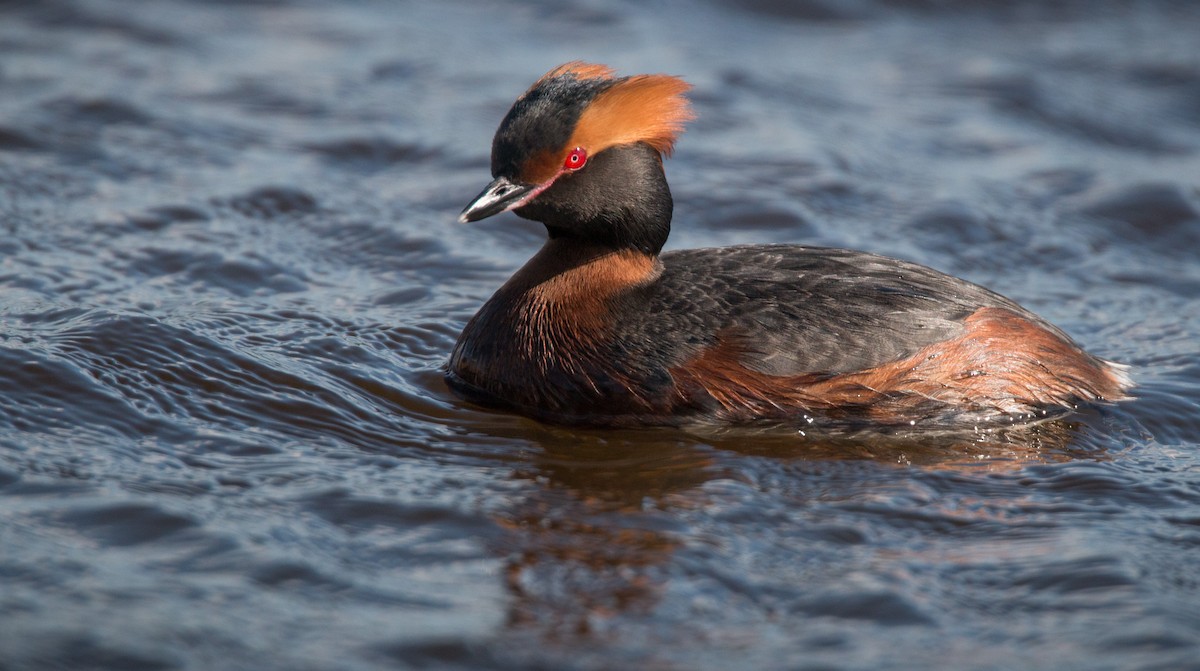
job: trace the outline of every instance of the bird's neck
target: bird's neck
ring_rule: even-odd
[[[523,300],[538,306],[554,306],[574,312],[578,316],[589,313],[600,313],[612,297],[630,288],[652,282],[661,272],[661,263],[656,256],[636,249],[624,248],[567,237],[552,237],[535,256],[522,267],[504,286],[499,293],[511,297],[524,296]]]
[[[609,230],[603,231],[601,235],[580,236],[573,230],[546,224],[550,242],[561,242],[564,246],[577,244],[581,246],[594,247],[616,254],[626,253],[632,255],[639,255],[655,259],[666,242],[669,232],[669,222],[662,226],[649,227],[644,224],[633,225],[626,227],[615,227],[610,221],[604,224]]]
[[[547,362],[555,358],[593,349],[591,345],[611,326],[613,310],[627,292],[653,282],[662,272],[661,262],[654,256],[631,250],[614,250],[601,246],[587,246],[571,240],[551,239],[536,255],[511,277],[481,309],[465,330],[459,344],[467,357],[504,366],[521,359]]]

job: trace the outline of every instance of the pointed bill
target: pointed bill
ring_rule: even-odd
[[[535,186],[519,184],[512,181],[505,177],[497,177],[477,196],[465,207],[459,217],[460,222],[465,223],[477,221],[514,208],[521,204],[522,200],[534,190]]]

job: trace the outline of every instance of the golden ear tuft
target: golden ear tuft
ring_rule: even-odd
[[[593,155],[610,146],[640,142],[648,143],[663,155],[670,155],[675,141],[687,122],[694,118],[688,99],[683,95],[692,87],[680,78],[657,74],[633,76],[621,79],[597,96],[582,112],[567,148],[584,147]],[[602,66],[586,66],[588,72],[600,72],[590,68],[601,68],[612,73]]]

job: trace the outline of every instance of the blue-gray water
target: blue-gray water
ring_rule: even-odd
[[[1200,4],[1186,2],[958,3],[921,0],[462,2],[139,2],[0,2],[0,669],[1170,669],[1200,669]],[[578,58],[608,63],[623,73],[668,72],[690,80],[699,116],[666,166],[677,204],[671,248],[788,241],[862,248],[919,261],[999,290],[1065,328],[1097,355],[1132,364],[1138,400],[1014,434],[822,438],[787,430],[593,432],[550,427],[460,404],[442,385],[440,367],[469,315],[542,243],[540,226],[507,215],[466,227],[453,219],[487,181],[490,137],[511,100],[552,65]]]

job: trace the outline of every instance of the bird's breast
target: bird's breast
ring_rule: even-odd
[[[450,383],[474,400],[491,400],[498,404],[568,413],[587,408],[626,403],[631,392],[637,385],[614,352],[622,347],[617,335],[618,310],[627,306],[628,291],[653,280],[659,271],[656,259],[639,253],[623,252],[583,255],[573,250],[563,250],[551,242],[488,301],[463,330],[449,363]]]

